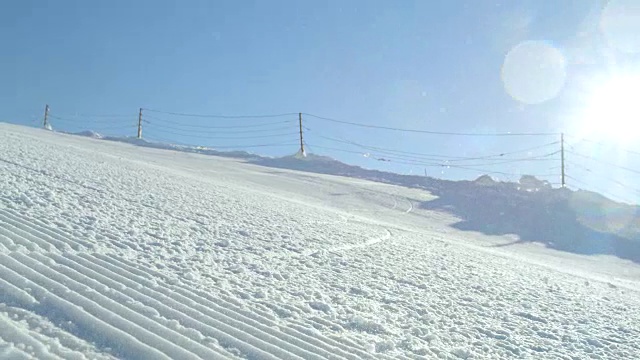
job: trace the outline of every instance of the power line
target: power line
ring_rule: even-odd
[[[249,148],[272,147],[286,147],[299,145],[296,143],[288,143],[284,142],[282,143],[270,143],[264,144],[242,145],[223,145],[219,146],[209,145],[205,148],[214,149],[238,149]],[[197,145],[188,144],[164,138],[153,135],[151,136],[147,136],[146,139],[162,143],[169,145],[175,145],[193,147]]]
[[[558,161],[549,157],[556,155],[560,153],[560,150],[549,153],[533,157],[512,159],[482,164],[465,164],[465,166],[489,166],[507,164],[512,163],[527,162],[550,161]]]
[[[532,162],[555,161],[551,157],[561,152],[555,151],[540,155],[510,158],[511,155],[527,153],[557,145],[559,141],[552,142],[519,150],[472,157],[453,156],[404,151],[366,145],[343,139],[325,136],[305,127],[313,136],[367,150],[367,153],[339,148],[316,146],[316,148],[363,155],[370,155],[373,160],[429,167],[450,168],[492,174],[500,174],[510,176],[519,174],[497,171],[491,171],[480,168],[521,162]],[[246,140],[298,136],[295,132],[266,133],[291,130],[290,126],[276,126],[283,124],[293,124],[295,120],[261,122],[256,124],[226,125],[190,124],[145,114],[143,119],[145,123],[153,125],[147,130],[152,132],[152,138],[158,138],[164,141],[168,140],[153,136],[154,132],[161,131],[171,135],[213,140]],[[560,133],[544,132],[530,133],[522,132],[483,133],[434,131],[367,124],[324,117],[308,113],[302,113],[309,118],[358,127],[400,132],[434,135],[494,137],[519,136],[558,136]],[[135,116],[115,114],[75,114],[62,116],[48,115],[53,119],[65,123],[72,123],[77,126],[90,125],[100,131],[133,129],[135,125],[123,125],[128,119],[135,120]],[[145,108],[143,111],[177,117],[207,118],[216,119],[261,119],[291,117],[299,115],[295,112],[278,114],[238,115],[221,115],[172,112]],[[640,171],[566,149],[569,154],[591,160],[640,175]],[[221,149],[284,146],[296,146],[296,143],[276,143],[245,145],[228,145],[215,147]],[[599,174],[595,174],[627,190],[640,192],[619,181]],[[576,146],[584,142],[605,146],[613,145],[602,142],[583,138],[570,146]],[[570,166],[574,166],[594,174],[589,168],[570,162]],[[616,147],[617,149],[640,156],[640,152]],[[240,136],[225,136],[231,134],[253,134],[258,135]],[[576,183],[580,181],[572,177],[566,176]],[[537,175],[538,176],[557,176],[557,174]],[[477,160],[488,160],[478,164]],[[567,135],[575,140],[579,138]]]
[[[81,123],[90,123],[94,124],[105,123],[121,123],[128,122],[128,119],[108,119],[104,118],[98,119],[76,118],[76,119],[49,114],[48,117],[62,122],[78,124]],[[135,117],[131,116],[130,117],[131,122],[133,123]]]
[[[419,153],[387,149],[371,146],[359,144],[352,141],[320,135],[317,132],[313,131],[317,136],[329,140],[357,146],[370,149],[387,151],[396,153],[440,158],[449,159],[472,160],[486,159],[527,152],[555,145],[561,142],[556,141],[537,146],[510,152],[497,153],[495,154],[476,157],[467,157],[453,156],[429,154]],[[305,130],[312,131],[312,129],[305,127]]]
[[[97,128],[93,129],[85,129],[88,130],[95,130],[99,131],[110,130],[127,130],[134,129],[137,127],[134,125],[130,125],[128,126],[104,126],[102,127],[98,126]]]
[[[606,165],[614,167],[631,172],[636,174],[640,174],[640,171],[623,166],[609,162],[590,156],[585,155],[577,153],[577,152],[569,150],[566,150],[567,153],[583,158],[584,158],[598,162],[603,164]]]
[[[356,154],[360,155],[364,155],[366,154],[360,151],[342,149],[317,145],[313,145],[314,148],[318,148],[328,150],[341,152],[348,153]],[[307,146],[306,142],[305,141],[305,146]]]
[[[512,173],[492,170],[475,168],[467,166],[463,166],[451,164],[434,164],[418,162],[406,161],[393,161],[401,164],[412,165],[416,165],[430,167],[450,168],[471,171],[487,174],[495,174],[507,176],[522,176],[522,173]],[[540,177],[548,177],[557,176],[557,174],[537,174],[533,176]]]
[[[359,144],[352,141],[324,136],[312,131],[308,128],[304,128],[309,131],[310,131],[318,137],[335,142],[342,143],[366,149],[388,154],[400,156],[419,160],[438,161],[460,162],[476,160],[489,160],[498,158],[502,158],[507,155],[511,155],[528,152],[548,147],[560,143],[557,141],[525,149],[510,152],[506,152],[489,155],[474,157],[459,157],[411,152],[401,151],[365,145]],[[507,159],[504,163],[515,161],[533,160],[536,157],[527,157],[529,158],[515,159]],[[557,151],[543,155],[540,157],[548,157],[559,153],[561,151]],[[414,155],[418,156],[407,156],[403,154]]]
[[[587,167],[582,165],[571,162],[566,162],[573,167],[579,168],[596,176],[604,180],[610,181],[611,182],[625,189],[636,193],[636,194],[640,194],[640,190],[633,188],[630,186],[619,181],[619,180],[606,176],[599,172],[594,171]]]
[[[153,124],[157,122],[167,124],[179,126],[188,128],[201,129],[230,129],[253,128],[258,128],[273,125],[286,124],[290,124],[295,122],[295,120],[289,120],[273,122],[263,122],[256,124],[233,125],[217,126],[206,125],[198,124],[184,124],[176,122],[147,115],[144,115],[143,118],[145,122],[149,124]],[[145,119],[150,119],[155,121],[149,121]]]
[[[264,133],[272,132],[295,131],[295,129],[291,127],[281,127],[261,129],[245,130],[229,130],[228,128],[208,129],[197,130],[172,127],[161,125],[154,128],[167,129],[187,132],[191,132],[195,131],[201,134],[241,134]]]
[[[89,130],[101,131],[118,130],[128,130],[136,128],[136,125],[127,125],[123,124],[119,125],[114,125],[105,123],[91,124],[87,126],[86,124],[82,124],[74,123],[75,127],[80,129]],[[70,122],[65,120],[59,121],[63,124],[62,128],[67,128],[71,127]],[[57,122],[51,122],[52,126],[58,127]],[[68,126],[64,126],[65,123]]]
[[[116,130],[131,130],[136,128],[136,126],[132,125],[128,126],[113,126],[93,127],[89,128],[80,126],[76,128],[83,130],[90,131],[99,131],[97,132]],[[69,127],[62,126],[63,129],[68,129]],[[59,127],[55,124],[52,125],[56,128],[58,128]]]
[[[244,145],[236,146],[238,145],[222,146],[208,146],[215,149],[218,148],[225,148],[230,149],[234,148],[236,149],[249,148],[270,147],[283,147],[296,146],[299,144],[294,142],[295,143],[271,143],[267,144],[249,145]]]
[[[225,136],[208,136],[200,135],[189,133],[182,133],[170,131],[163,131],[165,133],[173,135],[190,137],[204,139],[227,140],[242,140],[249,139],[270,138],[299,135],[296,133],[283,133],[266,135],[246,136],[227,137]],[[159,130],[157,129],[147,129],[147,131],[151,131],[154,132]]]
[[[535,157],[511,159],[486,163],[469,163],[461,164],[469,167],[502,165],[511,163],[528,162],[551,161],[557,160],[548,158],[560,152],[558,151],[555,152]],[[381,152],[382,155],[376,155],[376,157],[399,160],[422,161],[435,161],[435,163],[443,166],[458,165],[465,160],[472,160],[475,158],[463,159],[456,159],[457,161],[438,159],[414,157],[415,156],[399,156],[392,154]]]
[[[594,171],[585,166],[575,163],[572,161],[567,161],[566,164],[570,166],[567,167],[574,167],[579,168],[587,172],[592,172]]]
[[[496,174],[508,176],[520,176],[523,174],[519,174],[497,171],[484,169],[480,169],[471,167],[472,166],[483,166],[482,164],[474,165],[470,165],[462,166],[453,164],[433,163],[429,162],[413,161],[405,161],[401,158],[400,161],[386,159],[382,158],[375,158],[378,156],[371,158],[374,160],[391,162],[400,164],[420,166],[426,167],[449,168],[471,171],[489,174]],[[364,155],[363,153],[356,151],[342,149],[315,145],[312,147],[322,149],[355,154]],[[557,174],[544,174],[540,175],[534,175],[540,177],[546,177],[557,176]]]
[[[297,113],[267,114],[263,115],[220,115],[200,114],[186,113],[172,112],[157,110],[153,109],[143,108],[144,111],[159,113],[176,116],[208,118],[233,119],[261,118],[273,118],[297,115],[299,114]]]
[[[626,200],[622,197],[613,195],[609,192],[598,189],[586,183],[571,176],[567,175],[566,176],[566,177],[574,182],[587,188],[591,188],[593,192],[600,194],[605,197],[611,200],[621,202],[628,202],[628,200]],[[583,190],[587,190],[585,189],[583,188]]]
[[[572,144],[572,146],[576,146],[578,144],[582,142],[586,142],[594,144],[605,147],[613,147],[615,148],[634,155],[640,156],[640,152],[623,148],[621,148],[616,145],[599,141],[589,139],[585,138],[580,138],[576,143]],[[571,138],[577,139],[579,138],[569,135],[564,135]]]
[[[567,178],[575,182],[584,186],[590,186],[590,185],[580,180],[573,177],[574,176],[566,175]]]
[[[154,142],[162,143],[170,145],[183,145],[185,144],[176,143],[171,140],[165,138],[154,136],[145,136],[144,140],[150,140]]]
[[[499,157],[503,157],[509,155],[519,154],[524,153],[528,153],[532,151],[542,149],[561,143],[558,141],[548,143],[544,144],[523,149],[509,152],[504,152],[495,154],[476,157],[470,157],[465,160],[477,160],[494,158]],[[551,154],[552,155],[559,153],[559,151]]]
[[[69,118],[134,118],[135,116],[136,115],[128,114],[127,115],[121,114],[83,114],[78,113],[74,114],[63,114],[58,116]]]
[[[505,133],[476,133],[454,132],[444,132],[413,129],[407,129],[359,123],[334,119],[315,115],[308,113],[303,113],[303,115],[322,120],[338,123],[354,126],[395,131],[403,132],[418,133],[437,135],[464,136],[482,136],[486,137],[495,136],[556,136],[561,135],[558,133],[513,133],[509,132]]]
[[[151,128],[156,128],[174,130],[181,131],[202,133],[205,132],[218,134],[222,132],[232,134],[240,134],[262,132],[275,131],[291,130],[295,129],[291,126],[283,126],[272,128],[257,128],[257,129],[252,126],[229,126],[209,127],[191,128],[187,128],[183,127],[152,123],[147,122],[147,124],[152,125]],[[234,130],[236,129],[253,129],[251,130]]]
[[[436,135],[469,136],[546,136],[559,135],[559,133],[515,133],[511,132],[501,133],[476,133],[454,132],[443,132],[423,130],[413,129],[406,129],[353,122],[335,119],[316,115],[309,113],[301,113],[304,115],[321,120],[361,127],[372,128],[396,131],[422,133]],[[143,108],[144,111],[152,112],[176,116],[210,118],[233,119],[262,118],[273,118],[299,115],[299,113],[293,112],[277,114],[240,115],[224,115],[202,114],[186,113],[166,111],[146,108]]]

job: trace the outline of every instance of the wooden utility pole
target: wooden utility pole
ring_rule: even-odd
[[[46,103],[45,108],[43,123],[43,126],[46,130],[48,127],[48,117],[50,109],[48,103],[47,105]]]
[[[138,126],[137,135],[137,139],[141,139],[142,137],[142,114],[143,108],[140,108],[139,111]]]
[[[564,133],[561,133],[561,186],[564,188],[566,186],[565,175],[565,160],[564,141]]]
[[[300,149],[301,155],[305,155],[304,145],[303,138],[302,118],[302,113],[299,113],[299,125],[300,143]]]

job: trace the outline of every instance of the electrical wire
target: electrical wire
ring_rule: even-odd
[[[249,148],[270,147],[284,147],[295,146],[300,145],[297,143],[269,143],[269,144],[247,145],[242,145],[238,146],[234,145],[226,146],[208,146],[215,149],[217,148],[222,149],[222,148],[227,149],[236,149]]]
[[[508,164],[512,163],[531,162],[557,161],[558,159],[549,158],[560,153],[560,150],[549,153],[533,157],[512,159],[481,164],[463,164],[466,166],[490,166]]]
[[[357,146],[370,149],[377,150],[386,151],[401,154],[405,154],[447,159],[473,160],[486,159],[527,152],[551,146],[560,143],[560,141],[556,141],[537,146],[510,152],[506,152],[476,157],[468,157],[452,156],[428,154],[395,150],[359,144],[352,141],[321,135],[307,127],[302,127],[306,130],[312,132],[317,136],[328,140]]]
[[[185,145],[183,144],[177,143],[173,140],[168,139],[160,137],[154,136],[148,136],[146,133],[143,138],[143,140],[151,140],[152,142],[165,143],[163,144],[174,145]]]
[[[511,173],[507,172],[484,169],[475,168],[467,166],[454,165],[446,164],[432,164],[417,162],[410,162],[399,161],[395,162],[408,165],[416,165],[430,167],[450,168],[471,171],[487,174],[495,174],[507,176],[522,176],[522,173]],[[558,175],[556,174],[536,174],[533,176],[540,177],[553,177]]]
[[[223,136],[212,136],[198,135],[190,133],[186,133],[172,132],[163,131],[163,132],[171,135],[191,137],[200,139],[215,140],[242,140],[253,139],[272,138],[299,135],[296,133],[283,133],[266,135],[248,136],[227,137]],[[146,129],[146,131],[158,131],[158,129]]]
[[[252,128],[258,128],[270,125],[289,124],[296,122],[293,120],[289,120],[273,122],[263,122],[256,124],[233,125],[217,126],[206,125],[198,124],[185,124],[179,123],[165,119],[158,118],[151,116],[143,116],[143,121],[149,124],[153,124],[157,122],[167,124],[174,126],[179,126],[187,128],[202,129],[229,129]],[[147,119],[150,119],[154,121],[148,121]]]
[[[109,131],[115,131],[119,130],[124,131],[128,131],[136,129],[136,126],[107,126],[103,127],[93,127],[89,128],[77,127],[77,129],[79,129],[87,131],[94,131],[98,132]],[[52,126],[56,128],[60,128],[59,126],[52,122]],[[66,126],[68,127],[63,126],[62,128],[64,129],[68,129],[70,127]]]
[[[459,157],[440,155],[418,153],[401,151],[371,146],[359,144],[355,142],[351,141],[324,136],[317,133],[308,128],[304,128],[316,136],[328,140],[358,147],[369,150],[377,151],[384,154],[397,156],[401,156],[408,159],[434,161],[462,162],[476,160],[489,160],[503,157],[507,155],[512,155],[540,149],[560,143],[557,141],[529,148],[511,152],[507,152],[489,155],[474,157]],[[505,163],[521,161],[535,161],[534,157],[527,157],[529,158],[515,159],[508,159],[503,162],[497,162],[500,163]],[[548,157],[560,153],[559,149],[558,151],[543,155],[540,157]],[[545,162],[553,159],[544,159]],[[408,153],[410,156],[403,155]]]
[[[600,163],[627,171],[636,174],[640,174],[640,171],[623,166],[609,162],[590,156],[585,155],[569,150],[565,150],[567,153],[583,158],[595,161]]]
[[[164,114],[168,115],[190,117],[208,118],[231,119],[237,119],[260,118],[273,118],[297,115],[300,113],[287,113],[277,114],[255,115],[217,115],[201,114],[185,113],[164,111],[146,108],[144,108],[141,110],[151,112]]]
[[[613,195],[607,191],[602,191],[604,190],[594,188],[593,186],[588,184],[569,175],[564,175],[567,179],[571,180],[579,185],[584,186],[583,190],[589,189],[589,188],[594,190],[591,190],[604,196],[612,200],[619,202],[626,202],[630,203],[629,201],[620,196]]]
[[[171,135],[187,136],[201,139],[220,140],[235,140],[258,139],[275,138],[277,137],[290,136],[299,135],[296,133],[284,133],[267,135],[245,136],[207,136],[188,134],[183,134],[171,132],[172,133],[167,133]]]
[[[129,125],[121,124],[123,125],[100,124],[91,124],[89,127],[85,124],[74,124],[76,128],[80,128],[80,129],[84,128],[84,130],[101,131],[124,130],[129,130],[137,128],[137,125]],[[62,128],[67,128],[71,127],[69,121],[59,121],[63,124]],[[49,123],[57,128],[58,128],[58,121],[53,121]]]
[[[61,117],[72,118],[137,118],[137,115],[129,114],[126,115],[122,114],[85,114],[78,113],[74,114],[67,114],[57,115]]]
[[[158,131],[169,134],[174,135],[208,139],[245,139],[268,138],[273,137],[292,136],[296,136],[299,134],[295,132],[280,133],[268,134],[263,134],[244,136],[227,136],[226,137],[227,133],[208,133],[198,132],[198,133],[179,131],[166,131],[165,128],[146,128],[146,131]],[[234,135],[233,133],[230,135]]]
[[[626,190],[631,191],[637,194],[640,194],[640,190],[633,188],[630,186],[617,180],[602,174],[602,173],[594,171],[587,167],[570,161],[565,162],[571,167],[575,167],[592,174],[602,179],[613,183]]]
[[[50,114],[48,117],[62,122],[78,124],[79,123],[90,123],[94,124],[107,123],[111,124],[112,123],[118,123],[131,122],[132,124],[137,123],[137,119],[134,123],[133,119],[108,119],[104,118],[98,119],[82,118],[78,118],[74,119],[74,118],[63,117],[55,115]]]
[[[505,136],[557,136],[561,133],[513,133],[509,132],[505,133],[476,133],[454,132],[446,132],[412,129],[407,129],[384,126],[365,124],[340,120],[319,116],[308,113],[304,113],[302,114],[316,119],[360,127],[396,131],[402,132],[419,133],[437,135],[462,136],[476,136],[489,137],[494,136],[498,137]]]
[[[247,115],[220,115],[173,112],[143,108],[142,121],[149,126],[144,127],[145,135],[150,131],[152,137],[144,136],[152,140],[157,139],[163,142],[173,142],[153,135],[158,131],[170,135],[212,140],[242,140],[275,138],[289,136],[297,136],[298,132],[267,133],[292,130],[293,126],[276,126],[297,123],[297,119],[293,119],[236,125],[190,124],[146,114],[148,112],[177,117],[184,117],[222,119],[264,119],[290,117],[304,115],[314,120],[321,120],[351,126],[399,132],[433,135],[493,137],[520,136],[557,136],[561,133],[549,132],[512,132],[490,133],[458,132],[434,131],[367,124],[330,118],[307,113],[294,113]],[[323,135],[305,126],[304,129],[313,136],[330,141],[360,148],[367,152],[324,146],[303,144],[307,147],[354,154],[365,155],[373,160],[393,163],[431,167],[449,168],[509,176],[520,176],[521,174],[487,170],[479,168],[522,162],[532,162],[555,161],[552,157],[561,151],[556,151],[525,157],[509,157],[513,155],[527,153],[557,145],[560,141],[551,142],[519,150],[471,157],[429,154],[391,149],[361,144],[348,140]],[[136,128],[138,119],[131,115],[81,114],[59,115],[49,114],[53,124],[60,122],[64,124],[89,125],[100,131],[122,131]],[[565,152],[574,156],[590,160],[636,174],[640,174],[638,170],[579,153],[574,147],[586,142],[604,146],[613,145],[590,139],[564,135],[569,138],[578,140],[572,144],[566,144]],[[640,194],[640,190],[634,189],[616,179],[611,178],[568,160],[569,167],[575,167],[596,175],[625,189]],[[298,146],[297,138],[295,142],[245,145],[228,145],[213,147],[222,149],[288,146]],[[616,147],[618,149],[640,157],[640,152]],[[571,176],[565,176],[572,181],[589,187],[589,185]],[[240,136],[225,136],[236,134],[253,134],[258,135]],[[557,174],[537,175],[536,177],[557,176]],[[477,160],[488,160],[478,164]],[[559,169],[555,167],[548,170]],[[123,124],[130,121],[129,125]]]
[[[100,131],[109,130],[128,130],[135,129],[138,127],[134,125],[130,125],[132,126],[110,126],[102,127],[98,126],[98,127],[94,129],[89,129],[92,130]]]
[[[202,129],[191,129],[171,126],[163,125],[157,125],[153,123],[148,123],[151,127],[159,129],[166,129],[179,131],[190,132],[196,132],[200,134],[204,133],[221,134],[219,133],[230,134],[259,133],[262,132],[292,130],[292,127],[289,126],[285,127],[280,127],[263,129],[241,130],[233,130],[233,127],[231,131],[229,127],[225,127]]]
[[[550,159],[549,157],[557,154],[561,151],[554,152],[536,157],[523,158],[515,159],[503,160],[494,162],[486,163],[482,163],[462,164],[468,167],[487,166],[504,165],[504,164],[524,162],[549,161],[557,161],[557,159]],[[376,154],[375,158],[382,158],[399,160],[403,160],[424,161],[426,158],[420,158],[407,156],[385,155],[387,154],[379,155]],[[438,161],[438,165],[439,164],[443,166],[454,165],[459,164],[456,162],[452,162],[445,159],[443,163],[441,159],[426,159],[426,161]]]
[[[380,129],[396,131],[420,133],[438,135],[467,136],[552,136],[561,135],[558,133],[541,132],[537,133],[515,133],[511,132],[503,133],[475,133],[453,132],[443,132],[423,130],[413,129],[406,129],[391,127],[366,124],[335,119],[316,115],[309,113],[297,113],[293,112],[276,114],[242,115],[224,115],[202,114],[187,113],[166,111],[147,108],[142,108],[143,111],[158,113],[175,116],[209,118],[232,119],[267,118],[273,118],[300,115],[305,115],[316,119],[338,123],[354,126]]]
[[[572,144],[572,146],[576,146],[578,144],[582,142],[586,142],[594,144],[605,147],[613,147],[615,148],[634,155],[640,156],[640,152],[623,148],[621,148],[616,145],[603,142],[589,139],[585,138],[580,138],[576,143]],[[564,135],[567,137],[575,139],[579,139],[578,138],[570,135]]]
[[[373,160],[384,161],[396,163],[400,164],[421,166],[428,167],[451,168],[471,171],[475,171],[490,174],[496,174],[508,176],[521,176],[522,174],[509,173],[505,172],[490,170],[473,168],[468,165],[467,166],[463,166],[452,164],[435,163],[415,161],[389,161],[389,159],[380,158],[372,157]],[[362,155],[364,154],[361,152],[322,146],[317,145],[313,145],[314,148],[316,148],[347,153],[350,153]],[[546,177],[557,176],[557,174],[544,174],[535,176],[539,177]]]
[[[280,147],[297,146],[299,143],[288,143],[285,142],[281,143],[254,144],[250,145],[220,145],[222,146],[207,145],[206,147],[214,150],[217,149],[238,149],[249,148],[272,147]],[[145,135],[144,139],[151,140],[157,142],[164,143],[169,145],[192,146],[197,146],[195,145],[178,142],[154,135],[149,136]]]

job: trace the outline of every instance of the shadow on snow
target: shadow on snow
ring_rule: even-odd
[[[140,146],[244,159],[248,163],[274,168],[278,168],[333,175],[346,176],[426,190],[438,197],[434,200],[421,203],[420,208],[450,213],[461,220],[452,227],[461,230],[478,232],[489,235],[517,235],[519,240],[506,246],[526,242],[536,242],[557,250],[586,255],[610,255],[640,263],[640,226],[639,207],[614,202],[596,193],[585,191],[574,191],[566,189],[552,189],[539,182],[543,186],[533,189],[518,183],[496,182],[485,176],[475,181],[451,181],[413,175],[405,175],[361,168],[340,162],[328,157],[313,155],[302,157],[298,155],[275,158],[264,157],[241,151],[229,152],[208,148],[156,143],[131,138],[104,137],[105,140],[125,142]],[[84,133],[79,135],[96,137],[94,133]]]

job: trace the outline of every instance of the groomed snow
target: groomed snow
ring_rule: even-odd
[[[235,358],[258,359],[433,359],[529,358],[542,359],[640,359],[640,265],[610,256],[575,255],[528,244],[508,246],[514,238],[462,231],[450,226],[456,219],[451,215],[417,205],[435,198],[426,191],[356,179],[257,166],[240,160],[143,147],[4,124],[0,124],[0,359],[222,359]]]

